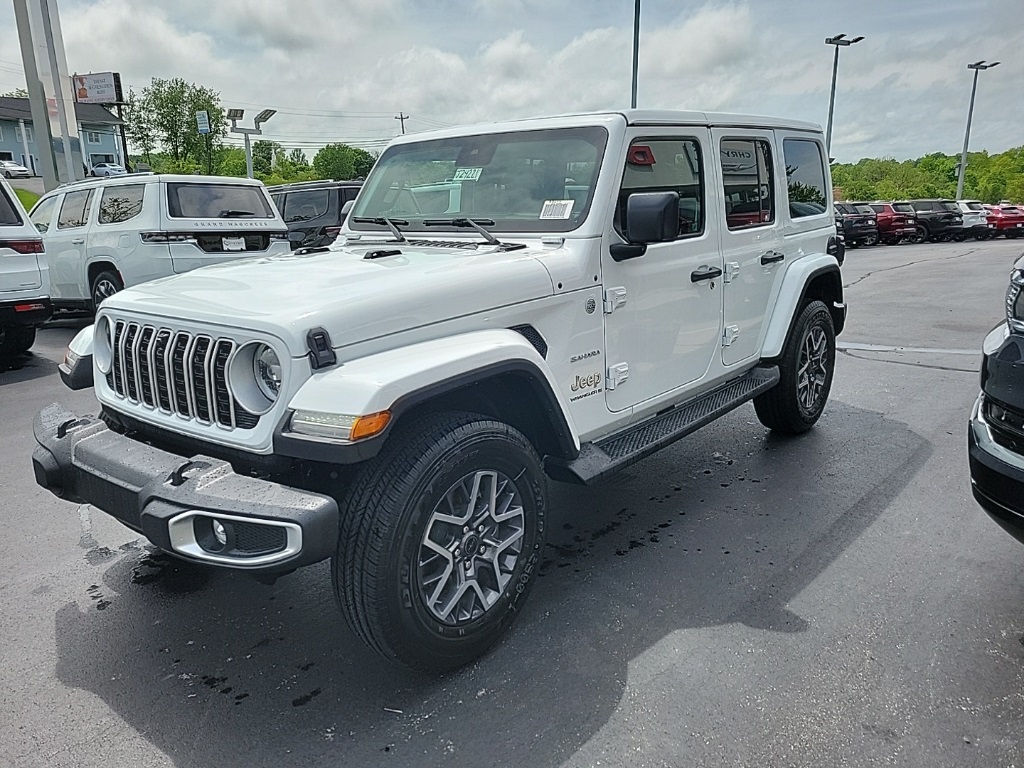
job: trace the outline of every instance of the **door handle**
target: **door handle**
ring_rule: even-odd
[[[760,262],[763,265],[769,265],[769,264],[783,261],[785,257],[785,253],[776,252],[771,250],[761,255]]]
[[[691,282],[695,283],[720,277],[723,273],[720,268],[709,266],[702,266],[691,273]]]
[[[71,243],[77,245],[82,244],[86,241],[85,240],[84,238],[76,238],[71,240]]]

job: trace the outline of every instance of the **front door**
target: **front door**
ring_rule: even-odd
[[[782,274],[786,259],[778,203],[781,198],[778,167],[774,150],[774,136],[771,130],[719,129],[712,132],[722,169],[721,188],[718,195],[724,204],[723,217],[719,225],[725,269],[724,302],[723,363],[728,366],[747,360],[758,354],[765,315],[777,276]]]
[[[622,411],[703,378],[714,358],[721,335],[721,262],[714,227],[709,225],[719,214],[715,196],[708,193],[710,138],[707,128],[650,129],[634,133],[627,154],[613,224],[606,233],[602,259],[605,290],[606,376],[606,401],[610,411]],[[675,191],[679,196],[679,230],[676,240],[648,245],[645,255],[616,263],[609,253],[609,245],[628,241],[627,201],[634,193]]]

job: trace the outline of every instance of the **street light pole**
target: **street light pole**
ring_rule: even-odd
[[[957,200],[962,199],[967,161],[967,156],[969,140],[979,71],[999,66],[1000,62],[987,63],[983,60],[967,65],[967,69],[974,70],[973,80],[965,136],[959,168],[956,195]]]
[[[631,108],[637,108],[638,74],[639,48],[640,20],[640,4],[641,0],[635,0],[634,30],[633,39],[632,85]]]
[[[850,39],[846,39],[845,33],[842,33],[825,39],[825,44],[835,46],[835,51],[833,65],[826,137],[826,150],[829,155],[831,161],[831,142],[833,123],[833,118],[838,66],[840,47],[847,47],[864,39],[863,35]]]
[[[261,125],[277,112],[272,109],[264,109],[254,118],[254,128],[245,128],[237,126],[237,122],[243,118],[245,110],[232,108],[227,111],[227,117],[231,124],[230,132],[242,134],[244,138],[247,174],[247,178],[254,178],[254,172],[250,139],[250,135],[262,136]]]

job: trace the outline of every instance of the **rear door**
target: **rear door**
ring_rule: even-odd
[[[17,291],[40,288],[42,283],[41,269],[38,262],[39,238],[7,184],[0,184],[0,299],[7,291]]]
[[[200,267],[233,259],[287,250],[286,227],[262,185],[207,181],[168,181],[161,184],[162,224],[170,249],[173,272],[182,273]]]
[[[720,198],[725,202],[720,230],[725,272],[723,279],[724,320],[722,361],[727,366],[747,360],[758,354],[766,310],[778,276],[783,273],[787,257],[778,202],[785,199],[779,171],[783,166],[778,162],[773,131],[766,129],[715,128],[712,133],[716,152],[721,160]]]
[[[90,188],[65,192],[58,204],[56,227],[51,229],[45,240],[50,266],[50,275],[53,298],[68,301],[86,299],[89,295],[86,272],[86,244],[89,216],[95,190]]]

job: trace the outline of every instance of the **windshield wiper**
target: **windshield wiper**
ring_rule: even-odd
[[[223,218],[234,218],[246,216],[253,216],[255,212],[244,210],[229,209],[220,211],[219,216]]]
[[[478,231],[485,239],[487,243],[492,245],[501,246],[502,244],[495,236],[480,225],[495,226],[495,220],[488,219],[451,218],[453,219],[430,219],[422,221],[424,226],[451,226],[463,228],[472,228]]]
[[[397,225],[408,226],[409,222],[403,219],[392,219],[388,217],[381,216],[379,217],[353,217],[352,221],[358,223],[370,223],[388,227],[398,242],[406,242],[406,239],[400,230]]]

